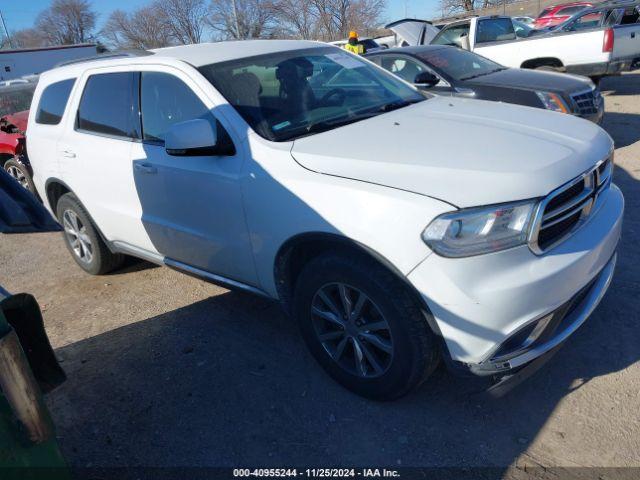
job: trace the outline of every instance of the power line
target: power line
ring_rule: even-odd
[[[1,10],[0,11],[0,18],[6,37],[8,41],[10,49],[11,48],[13,48],[11,37],[8,30],[6,26],[5,20]]]

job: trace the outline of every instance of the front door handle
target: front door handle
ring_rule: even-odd
[[[69,150],[65,150],[63,151],[62,152],[62,156],[66,158],[75,158],[76,156],[77,155],[73,152]]]
[[[156,174],[157,172],[157,168],[149,164],[143,163],[135,163],[133,168],[137,171],[141,173],[148,174]]]

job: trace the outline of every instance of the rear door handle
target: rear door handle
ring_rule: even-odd
[[[66,158],[75,158],[76,156],[77,155],[73,152],[69,150],[65,150],[63,151],[62,152],[62,156]]]
[[[135,163],[133,168],[137,171],[141,173],[148,174],[156,174],[157,172],[157,168],[149,164],[143,163]]]

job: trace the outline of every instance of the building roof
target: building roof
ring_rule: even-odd
[[[91,47],[96,48],[98,44],[92,43],[85,43],[81,44],[65,45],[51,46],[30,48],[4,49],[0,50],[0,54],[16,54],[42,51],[61,50],[83,48],[87,48]]]

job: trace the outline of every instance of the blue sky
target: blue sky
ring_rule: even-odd
[[[5,18],[7,26],[10,31],[32,26],[33,21],[39,12],[50,5],[50,0],[21,0],[13,1],[8,0],[0,2],[0,8]],[[388,7],[386,16],[386,20],[394,20],[405,16],[405,4],[407,16],[411,17],[428,18],[438,13],[439,0],[387,0]],[[150,0],[93,0],[93,6],[100,13],[99,24],[108,16],[109,12],[115,9],[131,10],[150,2]]]

